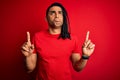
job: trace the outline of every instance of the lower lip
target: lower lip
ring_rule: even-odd
[[[61,21],[55,21],[53,22],[59,23]]]

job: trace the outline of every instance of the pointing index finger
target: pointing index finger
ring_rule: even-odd
[[[27,41],[30,42],[30,34],[31,33],[27,32]]]
[[[90,34],[89,30],[86,35],[86,41],[88,41],[89,37],[89,32]]]

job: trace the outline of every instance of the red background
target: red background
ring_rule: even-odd
[[[86,33],[89,29],[90,33],[90,39],[96,44],[96,48],[94,53],[89,60],[87,65],[83,71],[78,73],[79,72],[76,72],[71,68],[73,75],[73,80],[120,80],[120,38],[119,34],[120,28],[119,30],[120,24],[120,1],[118,0],[67,0],[60,0],[56,1],[62,3],[67,10],[69,15],[70,21],[71,31],[78,36],[80,42],[83,43],[85,39]],[[24,65],[24,59],[22,53],[21,55],[20,49],[21,45],[26,41],[26,31],[30,31],[32,37],[34,33],[43,29],[47,28],[47,23],[45,20],[45,14],[46,8],[53,2],[57,0],[1,0],[0,3],[0,38],[1,36],[0,43],[0,80],[29,80],[31,76],[27,74]]]

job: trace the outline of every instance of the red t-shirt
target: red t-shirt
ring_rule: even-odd
[[[68,39],[63,40],[62,38],[58,39],[59,35],[60,34],[51,34],[47,31],[49,30],[44,30],[46,31],[43,31],[36,33],[33,39],[33,42],[35,46],[35,50],[38,55],[38,71],[36,80],[72,80],[70,69],[70,57],[72,53],[80,53],[80,48],[79,46],[77,37],[76,37],[72,35],[71,34],[71,39],[72,40]]]

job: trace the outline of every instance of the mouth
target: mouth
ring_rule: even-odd
[[[54,19],[55,22],[60,22],[60,20],[58,19]]]
[[[56,23],[60,23],[60,21],[53,21]]]
[[[59,25],[61,25],[61,22],[59,21],[54,21],[54,24],[58,26]]]
[[[53,20],[56,22],[61,22],[58,20]]]

